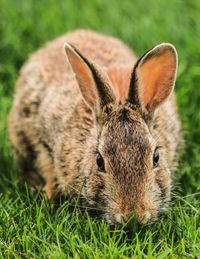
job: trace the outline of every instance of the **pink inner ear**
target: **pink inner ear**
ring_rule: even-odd
[[[90,106],[90,107],[94,109],[96,105],[96,101],[97,97],[95,94],[95,89],[94,91],[95,85],[91,72],[88,67],[82,59],[70,50],[68,53],[68,57],[71,65],[76,76],[81,92],[83,96],[86,101]]]
[[[167,49],[158,54],[155,54],[155,56],[151,57],[145,61],[145,59],[138,70],[138,77],[140,88],[139,94],[144,106],[146,107],[150,105],[151,107],[152,102],[156,104],[160,104],[169,94],[173,85],[173,82],[176,68],[176,64],[175,57],[171,50]]]

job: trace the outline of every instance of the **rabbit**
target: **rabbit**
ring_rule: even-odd
[[[170,200],[172,184],[172,173],[176,169],[181,141],[181,125],[176,105],[175,95],[173,91],[176,77],[177,65],[177,53],[175,47],[169,43],[162,43],[153,47],[138,59],[129,47],[116,38],[98,33],[91,30],[81,29],[66,34],[50,42],[31,56],[23,67],[16,85],[14,100],[9,116],[8,126],[10,139],[13,147],[16,159],[22,171],[23,181],[27,181],[34,186],[43,185],[44,191],[50,200],[54,200],[57,195],[65,195],[69,197],[83,197],[86,202],[95,208],[101,208],[104,216],[110,224],[123,223],[134,214],[140,224],[144,224],[155,221],[163,210],[167,209]]]

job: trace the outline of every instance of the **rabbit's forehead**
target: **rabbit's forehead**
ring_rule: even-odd
[[[107,128],[107,132],[105,132],[105,139],[104,143],[105,147],[110,154],[114,151],[122,151],[126,150],[129,151],[133,149],[136,151],[137,150],[141,152],[142,153],[147,152],[151,145],[150,136],[150,134],[147,128],[144,124],[137,121],[134,121],[130,123],[129,122],[117,123]]]
[[[145,166],[146,161],[148,156],[151,152],[153,144],[151,135],[146,124],[141,120],[131,120],[128,118],[122,118],[118,117],[120,118],[114,119],[107,124],[102,133],[102,137],[100,143],[100,147],[113,167],[118,167],[117,170],[121,170],[126,167],[128,163],[129,168],[134,167],[134,171],[136,169],[136,165],[141,167]]]
[[[151,143],[151,135],[147,126],[147,125],[139,114],[135,111],[131,112],[127,109],[121,109],[118,113],[114,114],[111,119],[109,119],[103,128],[102,135],[103,135],[105,139],[104,141],[105,145],[108,144],[112,144],[119,147],[123,147],[128,148],[132,146],[147,148]]]

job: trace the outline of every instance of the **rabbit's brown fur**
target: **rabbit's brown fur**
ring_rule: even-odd
[[[105,211],[105,215],[110,222],[120,222],[136,210],[139,222],[145,222],[151,219],[155,219],[160,211],[165,207],[170,198],[171,182],[171,171],[175,169],[177,158],[177,152],[180,142],[180,124],[177,114],[174,96],[168,97],[174,82],[175,72],[175,57],[174,50],[170,47],[162,46],[137,63],[135,68],[136,59],[129,48],[117,39],[87,30],[80,30],[67,34],[51,42],[31,56],[23,68],[16,86],[15,98],[9,119],[9,134],[19,163],[26,177],[32,184],[37,185],[42,177],[46,183],[44,189],[50,199],[57,193],[76,195],[81,192],[84,197],[95,206],[101,206]],[[160,146],[160,160],[158,166],[152,170],[152,157],[156,146]],[[155,92],[163,74],[167,74],[165,70],[169,70],[169,74],[161,83],[166,84],[156,97]],[[100,152],[104,159],[105,165],[102,172],[98,169],[96,160]],[[68,42],[78,50],[68,45],[66,49],[69,60],[68,63],[63,48],[64,42]],[[148,76],[148,84],[154,85],[143,91],[140,86],[146,82]],[[157,62],[161,62],[154,72],[148,73]],[[165,60],[170,60],[166,66],[159,70]],[[102,71],[103,66],[108,76]]]

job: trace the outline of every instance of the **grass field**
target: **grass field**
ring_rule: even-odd
[[[44,0],[37,1],[25,0],[0,0],[0,175],[0,258],[130,258],[198,258],[200,254],[200,24],[200,1],[172,0],[165,1],[159,0],[140,0],[136,1],[126,0],[122,1],[116,0],[105,1],[97,0],[68,0],[64,1]],[[179,55],[179,68],[176,86],[178,101],[185,137],[185,150],[180,160],[180,164],[175,176],[175,188],[173,192],[173,203],[168,213],[158,222],[149,226],[139,227],[134,223],[121,227],[111,227],[103,220],[92,219],[87,212],[83,213],[77,208],[71,209],[66,201],[57,211],[53,213],[48,202],[40,192],[32,193],[29,187],[21,189],[18,185],[17,170],[14,166],[6,130],[6,118],[11,105],[14,86],[20,68],[30,53],[47,41],[66,31],[81,27],[90,28],[116,36],[124,40],[138,55],[142,53],[153,45],[165,41],[173,43],[177,48]]]

